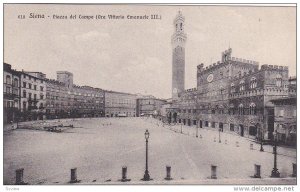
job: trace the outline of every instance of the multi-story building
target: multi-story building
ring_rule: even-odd
[[[73,86],[73,74],[71,72],[65,71],[57,71],[57,81],[62,82],[67,88],[71,89]]]
[[[68,103],[67,103],[69,99],[68,94],[68,90],[64,83],[51,79],[46,79],[46,115],[47,119],[59,118],[65,117],[67,116],[69,111],[68,112],[67,106],[68,108]]]
[[[285,97],[271,100],[271,101],[274,105],[274,128],[277,135],[277,137],[278,141],[282,143],[291,145],[296,146],[297,128],[297,116],[296,118],[297,112],[297,99],[294,95],[293,97]]]
[[[160,115],[162,105],[166,103],[166,100],[156,98],[153,96],[145,96],[137,99],[136,110],[137,108],[136,116],[155,116]]]
[[[11,65],[4,63],[3,84],[3,89],[4,93],[3,98],[3,109],[4,115],[3,117],[4,123],[9,123],[9,122],[18,120],[19,113],[20,97],[20,73],[15,70],[11,69]]]
[[[110,91],[105,91],[105,116],[108,117],[116,117],[120,116],[135,117],[136,115],[136,104],[137,96],[136,94],[132,94],[120,92]]]
[[[180,121],[177,120],[178,111],[179,111],[178,105],[175,104],[176,103],[178,104],[178,101],[174,102],[173,99],[169,100],[168,98],[166,101],[161,107],[159,119],[166,123],[172,124],[170,123],[182,123],[181,120],[182,119],[179,119]]]
[[[188,90],[180,94],[179,100],[173,103],[174,110],[170,116],[174,117],[174,113],[178,114],[177,119],[173,118],[174,121],[192,126],[193,125],[203,128],[203,127],[236,133],[243,136],[259,140],[262,136],[265,139],[272,139],[274,130],[274,107],[270,101],[274,99],[285,97],[289,95],[288,82],[288,67],[268,65],[263,65],[259,68],[258,62],[231,57],[232,50],[229,49],[222,53],[222,61],[204,68],[204,64],[197,65],[197,88]]]
[[[104,91],[101,89],[88,86],[79,86],[73,84],[73,74],[69,72],[65,71],[57,71],[57,80],[46,79],[47,88],[47,92],[46,96],[47,100],[46,105],[46,113],[48,118],[56,118],[79,117],[99,117],[104,116]]]
[[[72,113],[76,114],[80,117],[103,117],[105,113],[104,112],[104,90],[98,88],[94,88],[89,86],[78,86],[74,85],[72,91],[69,93],[72,95],[72,99],[73,105]]]
[[[297,79],[294,75],[294,77],[290,77],[289,80],[289,95],[292,96],[296,96],[297,92]]]
[[[45,74],[44,74],[40,72],[29,72],[21,71],[20,74],[20,95],[21,93],[20,107],[21,115],[23,119],[21,120],[35,120],[44,119],[46,99],[46,89]]]

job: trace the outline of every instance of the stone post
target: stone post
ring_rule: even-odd
[[[293,172],[292,177],[297,177],[297,164],[295,163],[292,164],[293,168]]]
[[[77,168],[72,168],[71,171],[71,178],[70,183],[74,183],[78,182],[77,177]]]
[[[171,175],[171,166],[166,166],[166,176],[165,180],[172,180]]]
[[[254,178],[261,178],[261,165],[254,164],[256,165],[254,165],[255,171]]]
[[[130,181],[130,179],[127,179],[127,166],[123,166],[122,169],[122,177],[121,181],[124,182]]]
[[[211,179],[217,179],[217,166],[213,165],[211,165]]]
[[[23,180],[23,178],[24,168],[20,168],[22,169],[17,169],[16,172],[16,183],[14,184],[18,185],[22,185],[25,184]]]

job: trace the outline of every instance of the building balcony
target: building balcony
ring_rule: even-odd
[[[19,98],[21,97],[17,94],[13,93],[5,93],[4,91],[4,99],[10,99]]]
[[[36,99],[29,98],[28,101],[30,103],[37,103],[39,101]]]
[[[19,110],[18,107],[5,107],[3,108],[5,113],[5,111],[18,111]]]
[[[28,106],[28,110],[30,111],[38,109],[37,106]]]

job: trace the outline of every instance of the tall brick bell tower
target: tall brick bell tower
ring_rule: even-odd
[[[174,20],[174,24],[175,30],[173,35],[172,36],[172,88],[172,99],[174,100],[178,99],[178,93],[179,93],[185,90],[185,46],[186,40],[187,38],[185,33],[184,32],[184,23],[185,19],[180,11],[179,11],[175,19]]]

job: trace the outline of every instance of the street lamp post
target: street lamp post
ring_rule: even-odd
[[[280,177],[280,174],[277,168],[277,129],[274,133],[274,144],[273,148],[274,156],[274,165],[273,169],[271,173],[271,177],[276,177],[276,178]]]
[[[264,151],[263,146],[263,133],[261,128],[260,130],[260,137],[261,135],[260,142],[260,151],[263,152]]]
[[[263,144],[263,133],[264,119],[264,113],[261,117],[260,115],[259,121],[262,123],[260,124],[261,123],[257,124],[255,125],[258,126],[259,126],[260,134],[260,151],[263,152],[264,151]]]
[[[198,139],[198,127],[197,126],[199,125],[196,125],[196,136]]]
[[[219,143],[221,143],[220,132],[221,132],[221,128],[219,128]]]
[[[182,133],[182,121],[181,123],[181,135]]]
[[[150,180],[150,177],[148,169],[148,143],[149,135],[150,135],[148,131],[148,129],[146,130],[144,136],[145,134],[146,144],[146,168],[143,179],[141,180],[148,181]]]

